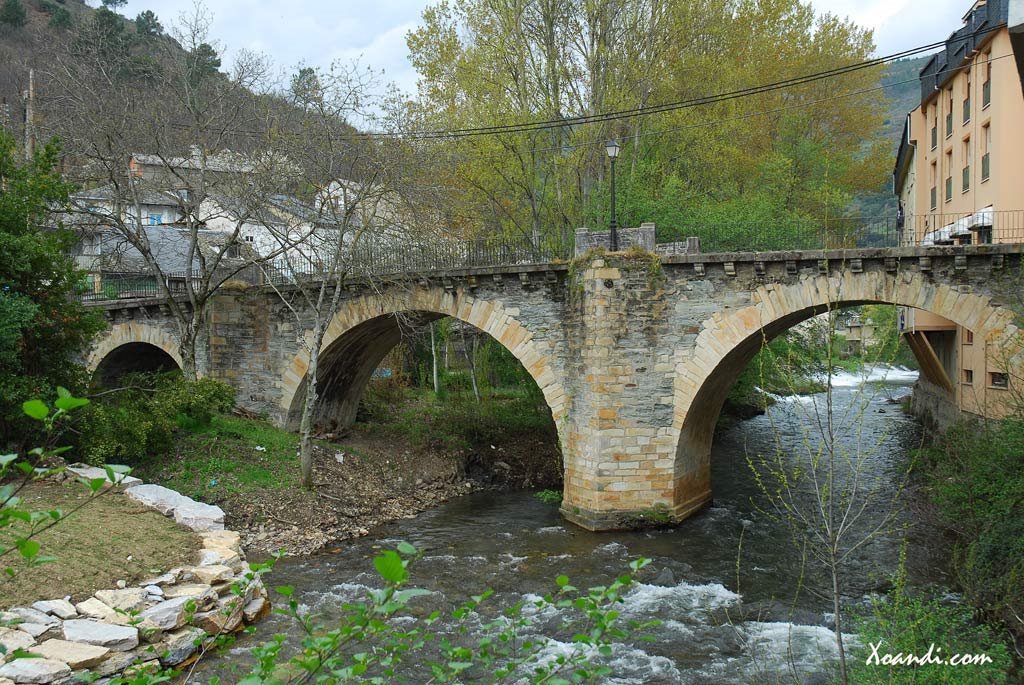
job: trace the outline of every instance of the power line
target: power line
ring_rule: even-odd
[[[504,133],[524,132],[636,117],[715,103],[769,92],[793,86],[802,85],[880,65],[944,46],[948,42],[944,40],[853,64],[773,82],[722,93],[657,105],[615,111],[598,114],[513,124],[418,132],[365,132],[360,135],[387,137],[404,137],[416,140],[427,140],[439,138],[456,138]],[[1002,25],[967,34],[964,38],[980,36],[1001,29]]]

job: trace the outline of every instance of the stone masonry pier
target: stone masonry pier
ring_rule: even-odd
[[[636,516],[656,509],[681,520],[711,502],[710,464],[712,436],[726,394],[745,365],[768,339],[827,309],[887,302],[933,312],[965,327],[1010,365],[1021,361],[1021,347],[1013,309],[1021,291],[1020,246],[980,245],[976,246],[662,256],[639,250],[614,254],[592,251],[568,263],[469,269],[349,285],[330,326],[321,357],[318,421],[325,426],[350,424],[372,372],[409,326],[445,316],[455,317],[491,335],[521,362],[543,392],[556,425],[565,462],[564,516],[587,529],[627,527]],[[300,341],[307,328],[270,288],[226,286],[214,301],[202,354],[202,372],[235,385],[239,404],[293,430],[304,393],[307,359]],[[157,304],[132,302],[103,305],[112,325],[88,359],[94,370],[113,354],[123,363],[125,345],[177,360],[174,324]]]

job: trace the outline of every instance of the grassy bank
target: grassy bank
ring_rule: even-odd
[[[120,579],[132,584],[175,567],[192,564],[201,545],[198,536],[168,518],[117,493],[107,492],[87,503],[65,519],[34,537],[46,554],[55,560],[25,572],[24,561],[14,554],[4,561],[16,571],[15,577],[4,581],[0,607],[27,606],[36,600],[53,599],[70,595],[74,601],[83,600],[97,590],[114,588]],[[86,485],[71,481],[60,483],[46,481],[33,483],[21,491],[21,506],[30,511],[74,510],[91,496]],[[5,539],[17,535],[21,527],[17,526],[3,532]]]

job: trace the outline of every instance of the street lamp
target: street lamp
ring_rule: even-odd
[[[611,211],[610,230],[610,234],[611,252],[618,252],[618,243],[617,224],[615,200],[616,200],[615,175],[615,162],[620,150],[620,146],[615,139],[611,139],[606,144],[606,150],[611,163],[611,181],[610,188],[611,194],[610,207]]]

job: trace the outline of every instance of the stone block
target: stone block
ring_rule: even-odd
[[[100,663],[110,652],[110,648],[57,639],[50,639],[33,648],[32,653],[51,659],[65,663],[73,669],[88,669]]]
[[[63,627],[63,634],[65,640],[108,648],[113,651],[128,651],[138,646],[139,642],[138,631],[135,627],[115,625],[87,619],[72,619],[64,622]]]

